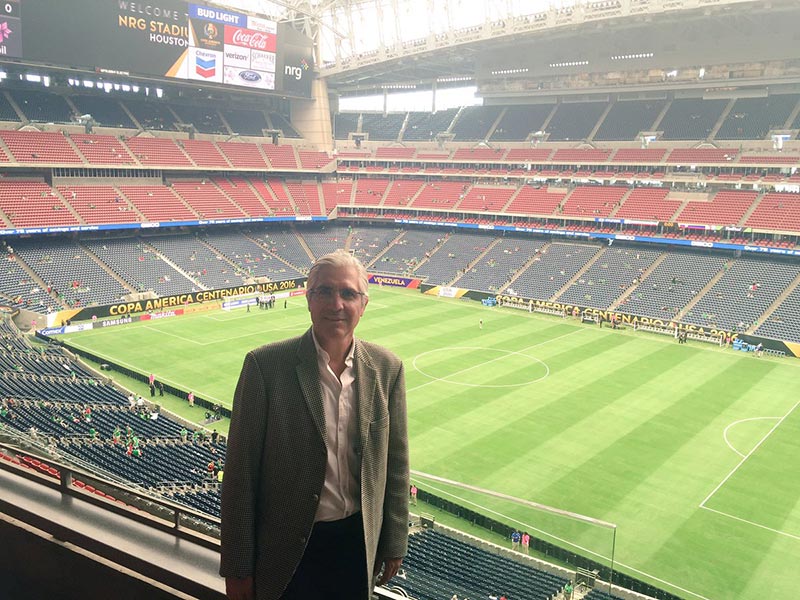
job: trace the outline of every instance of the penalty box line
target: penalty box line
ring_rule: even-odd
[[[794,411],[800,403],[799,400],[786,414],[779,418],[775,424],[759,441],[720,482],[706,497],[700,504],[699,508],[705,509],[732,517],[744,522],[751,523],[752,525],[761,526],[757,524],[733,516],[705,506],[711,499],[739,469],[762,445],[774,432]]]

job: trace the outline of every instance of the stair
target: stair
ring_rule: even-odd
[[[586,273],[599,258],[605,254],[607,247],[601,247],[599,252],[596,252],[594,256],[560,289],[550,298],[551,301],[555,301]]]
[[[709,281],[675,317],[675,321],[681,320],[702,298],[724,275],[730,267],[733,261],[733,259],[727,262],[721,270],[712,277]]]
[[[747,334],[753,334],[759,325],[765,322],[780,305],[800,284],[800,274],[792,281],[792,282],[767,309],[767,310],[758,317],[757,321],[752,324],[746,331]]]
[[[451,281],[445,285],[452,286],[460,279],[471,269],[481,261],[491,250],[494,247],[500,242],[500,238],[496,238],[490,242],[482,253],[469,263],[463,273],[459,274]]]
[[[662,253],[651,265],[648,269],[644,271],[638,279],[638,283],[633,283],[609,306],[608,311],[614,311],[637,289],[638,285],[650,275],[667,257],[667,253]]]
[[[540,248],[539,252],[534,254],[514,275],[511,279],[497,290],[497,295],[501,294],[516,281],[519,277],[523,275],[527,270],[542,254],[546,254],[553,242],[549,242]]]

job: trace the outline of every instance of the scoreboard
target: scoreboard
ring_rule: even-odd
[[[0,0],[0,60],[16,58],[31,62],[70,67],[102,73],[155,77],[226,86],[233,86],[310,97],[313,74],[312,41],[287,25],[264,18],[209,5],[181,0],[138,1],[124,0]]]

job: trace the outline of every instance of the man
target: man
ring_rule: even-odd
[[[366,600],[370,594],[375,574],[380,586],[395,575],[407,550],[409,477],[404,372],[402,362],[386,349],[354,338],[354,331],[368,303],[366,269],[350,254],[340,251],[319,258],[309,271],[307,299],[313,327],[302,336],[260,347],[247,354],[234,397],[222,496],[221,575],[226,577],[226,590],[230,600]]]

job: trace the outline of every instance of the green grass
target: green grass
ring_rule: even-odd
[[[787,359],[759,358],[697,342],[679,346],[671,338],[627,330],[615,331],[508,309],[489,309],[472,302],[431,298],[412,291],[372,288],[370,304],[357,332],[360,337],[388,346],[405,360],[413,470],[616,523],[616,568],[686,598],[743,599],[794,597],[800,560],[800,409],[796,410],[800,363]],[[293,300],[285,310],[208,313],[69,335],[69,342],[229,406],[244,353],[254,346],[304,332],[309,321],[303,300]],[[611,531],[582,524],[486,494],[420,479],[420,486],[548,539],[558,538],[606,563],[610,560]]]

